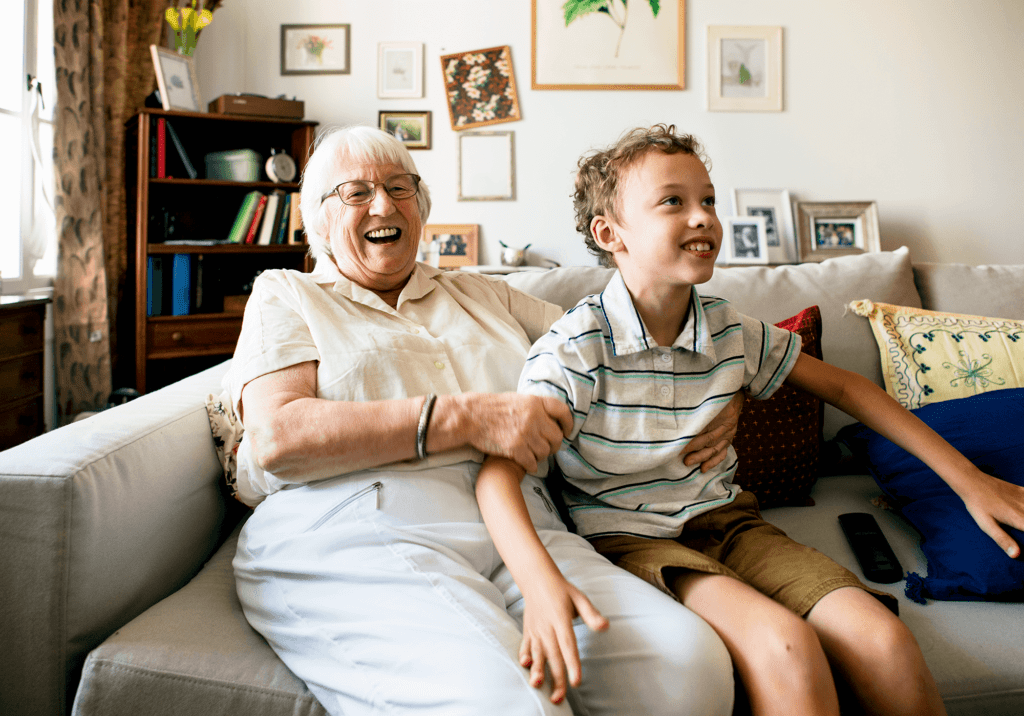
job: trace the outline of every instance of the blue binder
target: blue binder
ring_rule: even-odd
[[[191,295],[192,269],[191,254],[173,254],[172,277],[171,315],[189,315],[191,306]]]

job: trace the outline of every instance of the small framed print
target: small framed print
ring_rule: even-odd
[[[784,189],[733,189],[733,207],[735,216],[761,216],[765,217],[768,254],[768,262],[772,264],[798,263],[799,256],[794,227],[791,201],[789,191]]]
[[[378,44],[378,80],[377,93],[379,98],[423,98],[423,42],[384,42]]]
[[[431,111],[379,111],[379,128],[397,138],[410,150],[431,148]]]
[[[475,132],[460,132],[458,158],[459,163],[458,182],[458,201],[484,201],[515,200],[514,132],[473,131]]]
[[[707,36],[708,66],[708,111],[783,111],[782,55],[782,28],[778,26],[709,26]]]
[[[877,203],[873,202],[797,202],[795,206],[796,227],[800,252],[800,260],[804,262],[819,262],[834,257],[881,251]]]
[[[283,25],[281,27],[281,46],[280,50],[281,66],[280,75],[345,74],[350,74],[350,24]]]
[[[729,217],[725,219],[724,228],[724,240],[725,246],[728,250],[728,258],[724,263],[733,264],[769,264],[766,230],[766,221],[764,216],[745,216],[743,217]]]
[[[429,255],[436,252],[437,258],[437,266],[441,268],[455,268],[463,266],[477,265],[479,225],[471,224],[437,224],[424,226],[424,233],[423,242],[427,248],[434,244],[433,250],[423,252]]]
[[[503,122],[517,121],[521,118],[516,90],[515,78],[509,45],[440,56],[451,125],[455,131]]]
[[[173,110],[204,112],[198,87],[198,81],[193,57],[180,54],[178,52],[154,45],[150,45],[150,50],[156,72],[156,76],[163,109],[168,111]]]

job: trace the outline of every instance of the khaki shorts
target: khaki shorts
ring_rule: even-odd
[[[898,615],[898,602],[892,595],[867,587],[851,572],[815,549],[797,543],[772,524],[762,519],[755,495],[741,491],[733,502],[691,518],[685,525],[681,535],[673,539],[646,538],[626,535],[599,537],[590,540],[597,551],[614,563],[673,596],[671,585],[676,575],[685,570],[730,576],[744,582],[803,617],[823,596],[841,587],[852,586],[865,590],[876,597],[892,611]]]

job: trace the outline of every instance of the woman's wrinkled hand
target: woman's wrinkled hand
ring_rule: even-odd
[[[744,395],[741,390],[735,394],[711,423],[700,433],[691,440],[681,453],[685,466],[693,466],[699,464],[702,472],[706,472],[720,463],[727,457],[727,450],[737,434],[738,424],[744,401]]]
[[[466,415],[469,444],[487,454],[511,459],[529,473],[535,472],[540,462],[559,450],[563,438],[570,434],[573,423],[571,412],[565,404],[555,398],[525,395],[514,393],[488,394],[464,394],[467,400]]]

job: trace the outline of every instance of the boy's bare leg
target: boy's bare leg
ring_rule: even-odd
[[[709,623],[724,641],[747,691],[753,716],[839,715],[838,700],[828,661],[816,634],[806,621],[746,584],[727,576],[688,572],[674,579],[671,587],[682,603]]]
[[[826,594],[809,612],[807,621],[814,628],[830,662],[848,683],[867,714],[939,716],[946,713],[936,685],[915,639],[905,624],[869,593],[855,587],[845,587]]]

